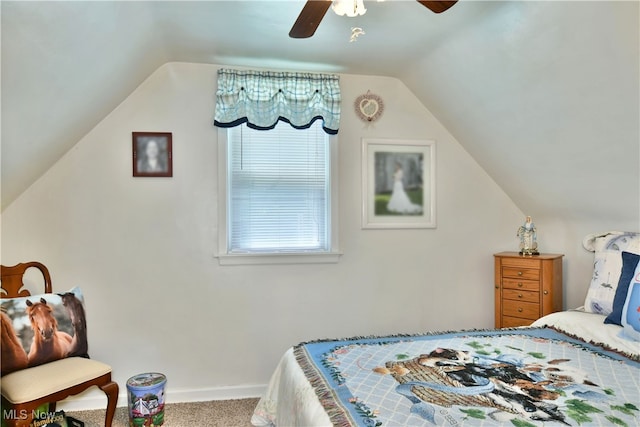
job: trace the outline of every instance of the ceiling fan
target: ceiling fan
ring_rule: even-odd
[[[331,0],[307,0],[301,12],[289,33],[290,38],[309,38],[314,34],[325,14],[334,2]],[[416,0],[421,4],[435,13],[441,13],[447,10],[455,4],[458,0],[444,1],[426,1]],[[354,6],[357,2],[354,0]],[[361,4],[362,0],[358,0]]]

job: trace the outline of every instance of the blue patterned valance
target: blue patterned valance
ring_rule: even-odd
[[[233,127],[245,123],[252,128],[260,130],[273,129],[279,120],[289,122],[294,128],[307,129],[316,120],[323,120],[323,130],[330,134],[337,134],[339,129],[341,96],[338,75],[302,73],[247,71],[220,69],[218,73],[218,84],[214,125],[220,127]]]

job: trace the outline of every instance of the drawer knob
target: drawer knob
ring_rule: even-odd
[[[522,312],[524,310],[522,308],[518,308],[518,312]]]
[[[522,287],[523,285],[522,281],[521,283],[520,281],[517,285],[518,287]]]
[[[499,289],[499,285],[495,285],[495,289]]]
[[[548,293],[548,290],[544,290],[543,294],[544,292],[544,295],[548,295],[549,291]]]
[[[522,298],[524,296],[522,294],[518,294],[518,298]]]
[[[518,273],[518,276],[522,276],[523,274],[523,272],[522,271],[518,271],[517,275]]]

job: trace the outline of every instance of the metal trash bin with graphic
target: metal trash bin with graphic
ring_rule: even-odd
[[[128,392],[129,427],[152,427],[164,425],[164,413],[166,376],[160,373],[143,373],[129,378],[126,384]]]

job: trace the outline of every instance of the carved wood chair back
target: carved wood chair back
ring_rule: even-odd
[[[38,262],[30,262],[26,263],[21,263],[14,266],[0,266],[0,275],[1,289],[0,298],[13,298],[31,296],[30,292],[25,288],[24,279],[24,275],[27,270],[31,268],[36,268],[42,273],[44,280],[44,293],[52,293],[52,286],[50,274],[46,266]]]

